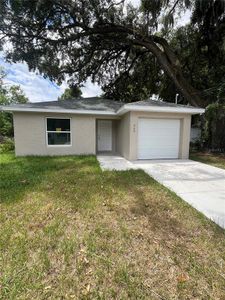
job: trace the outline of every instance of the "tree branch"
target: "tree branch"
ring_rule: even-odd
[[[172,14],[172,13],[176,7],[180,0],[176,0],[173,6],[169,12],[168,15]]]

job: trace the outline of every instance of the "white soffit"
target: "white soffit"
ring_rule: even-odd
[[[19,112],[33,112],[54,113],[75,114],[104,115],[115,116],[119,116],[124,114],[130,111],[151,112],[173,113],[192,114],[203,114],[206,110],[201,108],[177,107],[155,106],[150,106],[132,105],[126,104],[116,112],[111,111],[93,110],[87,110],[65,109],[60,109],[32,108],[19,107],[7,106],[0,106],[0,110],[4,111]]]
[[[120,115],[121,115],[129,111],[133,111],[150,112],[157,112],[174,113],[199,114],[203,114],[205,111],[205,109],[198,108],[180,107],[173,107],[151,106],[147,106],[131,105],[127,104],[118,110],[117,114]]]

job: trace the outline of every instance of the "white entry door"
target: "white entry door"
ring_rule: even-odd
[[[138,122],[138,159],[174,159],[178,158],[179,154],[180,134],[180,120],[176,119],[156,119],[140,118]]]
[[[112,121],[110,120],[98,120],[97,123],[97,132],[98,144],[97,142],[98,147],[98,151],[112,151]]]

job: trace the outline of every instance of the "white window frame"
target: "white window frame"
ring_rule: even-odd
[[[46,128],[46,143],[47,147],[71,147],[72,145],[71,123],[71,118],[67,117],[55,117],[51,116],[53,117],[47,117],[45,118]],[[47,126],[47,120],[50,119],[61,119],[70,120],[70,131],[48,131]],[[49,145],[48,142],[48,133],[69,133],[70,135],[70,144],[58,145]]]

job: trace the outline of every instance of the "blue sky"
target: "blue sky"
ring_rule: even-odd
[[[63,92],[67,86],[65,82],[60,86],[54,83],[49,80],[44,78],[40,75],[33,72],[29,72],[28,68],[26,63],[15,63],[11,64],[4,61],[3,53],[0,51],[0,64],[4,69],[7,75],[5,81],[6,84],[11,85],[15,84],[20,85],[23,91],[24,91],[30,102],[51,101],[57,100],[58,96],[60,96]],[[89,79],[87,81],[82,89],[83,97],[99,96],[102,92],[101,88],[97,84],[93,84]],[[179,19],[178,24],[183,25],[187,23],[190,18],[190,12],[187,12],[183,17]],[[141,0],[126,0],[132,2],[135,6],[139,4]]]
[[[65,82],[60,86],[49,80],[44,78],[40,75],[33,72],[29,72],[29,70],[26,63],[15,63],[11,64],[4,61],[3,54],[4,53],[0,53],[0,64],[4,69],[6,73],[6,79],[4,80],[5,84],[11,85],[15,84],[16,85],[20,85],[22,89],[31,102],[50,101],[57,100],[58,96],[60,96],[63,92],[67,86]],[[100,95],[102,92],[99,86],[95,84],[92,84],[89,79],[85,85],[82,89],[83,95],[85,97]]]

